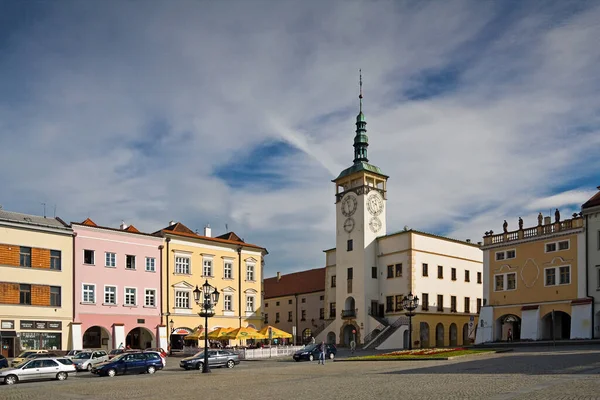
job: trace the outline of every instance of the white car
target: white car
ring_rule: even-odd
[[[74,356],[72,360],[75,366],[78,371],[84,370],[91,371],[92,367],[97,364],[103,362],[108,361],[109,357],[106,351],[102,350],[89,350],[87,351],[83,351]]]
[[[0,370],[0,382],[9,385],[22,381],[41,380],[47,379],[66,380],[70,374],[76,373],[76,369],[71,360],[63,357],[58,358],[38,358],[23,362],[16,367]]]

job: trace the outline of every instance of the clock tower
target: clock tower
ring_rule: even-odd
[[[358,344],[363,342],[364,335],[373,330],[379,323],[370,315],[377,314],[380,302],[379,283],[380,274],[377,268],[376,237],[386,235],[386,185],[388,176],[384,175],[380,168],[369,163],[367,156],[368,140],[365,117],[362,111],[362,74],[360,80],[360,109],[356,119],[356,133],[354,139],[354,156],[353,165],[341,172],[337,178],[333,180],[335,184],[336,212],[336,278],[337,282],[336,295],[336,329],[339,335],[338,343],[349,344],[352,339]]]

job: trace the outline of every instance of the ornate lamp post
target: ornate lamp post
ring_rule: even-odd
[[[419,303],[419,298],[413,295],[411,291],[402,301],[402,305],[405,310],[407,310],[406,314],[409,318],[409,350],[412,350],[412,317],[415,315],[414,310],[418,307]]]
[[[202,290],[199,289],[197,285],[194,291],[193,291],[196,304],[200,306],[202,311],[198,315],[205,318],[205,327],[204,325],[205,333],[204,358],[202,373],[209,373],[210,371],[208,357],[208,318],[215,315],[214,308],[218,301],[220,294],[216,288],[211,286],[206,279],[206,283],[202,285]]]

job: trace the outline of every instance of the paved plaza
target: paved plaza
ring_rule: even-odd
[[[475,356],[447,361],[329,362],[324,366],[308,362],[297,363],[289,360],[252,361],[244,362],[233,369],[213,369],[212,374],[202,374],[197,371],[183,371],[178,368],[179,358],[171,358],[167,369],[154,375],[120,376],[113,378],[100,378],[84,372],[65,381],[37,382],[0,387],[0,400],[53,398],[70,399],[151,399],[164,398],[241,399],[288,399],[292,398],[315,399],[395,399],[399,398],[436,399],[600,399],[600,346],[579,347],[518,349],[509,353]]]

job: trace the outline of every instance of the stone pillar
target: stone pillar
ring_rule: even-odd
[[[155,328],[157,328],[157,346],[167,351],[168,347],[168,342],[167,329],[165,325],[159,325]]]
[[[521,339],[532,340],[539,340],[541,332],[540,326],[541,322],[539,312],[539,307],[534,309],[522,310],[521,331]]]
[[[71,325],[71,340],[69,344],[69,350],[74,350],[83,349],[82,337],[81,324],[80,322],[72,322]]]
[[[123,323],[114,323],[113,326],[113,349],[124,348],[126,347],[126,340],[124,325]]]

